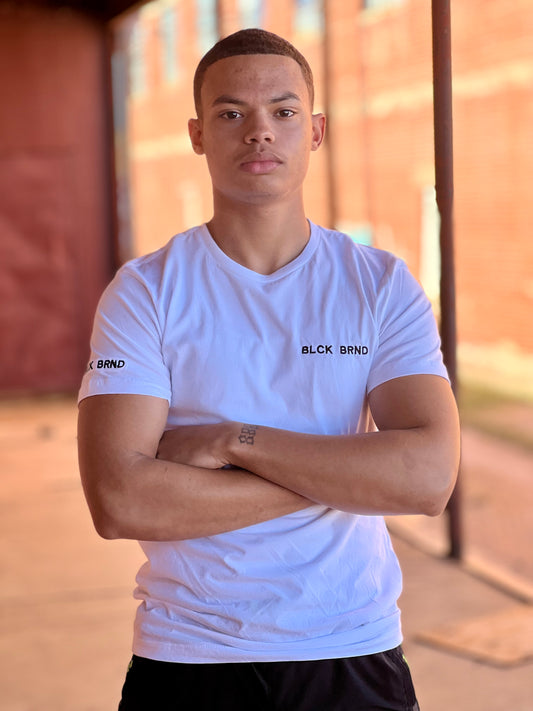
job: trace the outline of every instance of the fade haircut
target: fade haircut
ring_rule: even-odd
[[[290,42],[275,34],[261,29],[253,28],[238,31],[218,41],[201,59],[195,72],[193,85],[194,91],[194,102],[198,117],[201,117],[201,90],[207,69],[217,61],[230,57],[242,55],[255,55],[259,54],[287,56],[296,61],[300,67],[308,89],[311,106],[312,108],[314,100],[314,87],[312,71],[306,59]]]

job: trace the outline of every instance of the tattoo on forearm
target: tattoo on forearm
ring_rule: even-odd
[[[255,437],[258,426],[246,424],[242,426],[240,435],[239,436],[239,441],[241,444],[254,445],[255,441]]]

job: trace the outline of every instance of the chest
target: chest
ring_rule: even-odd
[[[212,284],[191,298],[176,303],[169,311],[164,333],[164,357],[171,374],[173,397],[171,416],[174,422],[202,422],[230,419],[259,423],[301,431],[330,433],[350,431],[355,427],[366,402],[366,385],[374,354],[378,344],[378,336],[371,310],[355,289],[335,289],[330,285],[306,284],[291,288],[289,283],[260,288],[239,288],[227,283],[223,287]]]

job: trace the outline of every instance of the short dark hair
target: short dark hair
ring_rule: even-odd
[[[312,107],[314,100],[314,85],[312,71],[306,59],[290,42],[275,34],[261,29],[252,28],[238,31],[218,41],[201,59],[196,70],[193,83],[195,108],[199,117],[201,110],[201,90],[207,69],[216,62],[225,58],[242,55],[268,54],[286,56],[295,60],[299,64],[308,89],[310,100]]]

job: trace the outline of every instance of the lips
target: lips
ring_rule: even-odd
[[[245,157],[240,163],[240,166],[243,171],[256,175],[263,174],[267,174],[274,171],[282,162],[275,154],[269,153],[255,153]]]

